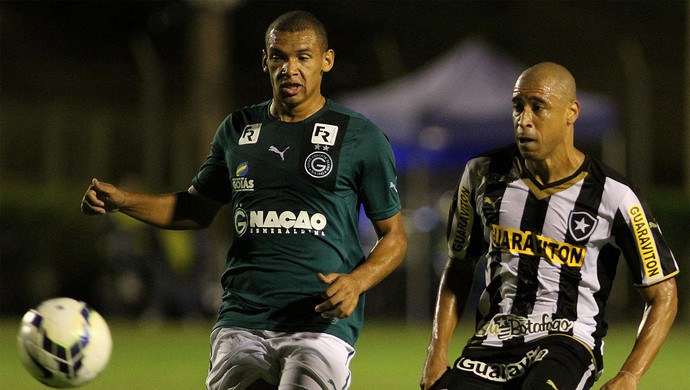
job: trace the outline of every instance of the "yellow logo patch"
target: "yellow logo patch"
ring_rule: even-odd
[[[456,227],[454,236],[452,238],[451,246],[454,251],[459,252],[463,250],[467,243],[471,227],[469,222],[471,217],[470,192],[468,188],[464,186],[462,186],[458,195],[460,203],[458,210],[458,216],[456,222]]]
[[[661,271],[658,253],[651,233],[650,226],[642,208],[638,205],[633,205],[628,210],[635,237],[639,252],[643,262],[645,273],[648,279],[652,279],[661,275]]]
[[[539,235],[533,232],[527,232],[496,225],[492,225],[491,239],[494,248],[504,250],[513,253],[543,257],[555,264],[566,265],[572,267],[582,267],[586,252],[586,248],[569,244]]]

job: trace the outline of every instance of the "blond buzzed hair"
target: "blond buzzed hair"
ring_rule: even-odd
[[[574,78],[570,71],[563,66],[553,62],[543,62],[532,66],[524,71],[521,75],[518,80],[540,80],[554,90],[552,92],[568,100],[576,100],[576,83]]]

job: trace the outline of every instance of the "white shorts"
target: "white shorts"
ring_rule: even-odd
[[[243,390],[260,379],[280,390],[293,390],[297,389],[320,390],[347,389],[350,384],[349,364],[355,352],[353,347],[337,337],[323,333],[303,332],[295,333],[233,328],[218,328],[211,333],[211,345],[210,368],[206,382],[207,390]]]

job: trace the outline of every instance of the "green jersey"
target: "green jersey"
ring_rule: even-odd
[[[212,142],[210,154],[192,184],[202,194],[231,205],[235,238],[227,256],[226,269],[222,276],[223,298],[216,327],[229,326],[291,332],[326,332],[354,345],[363,324],[364,295],[351,317],[340,320],[322,318],[313,308],[324,300],[320,295],[328,287],[318,280],[317,273],[349,273],[366,259],[360,244],[358,228],[360,205],[370,220],[381,220],[391,217],[401,209],[396,183],[394,155],[386,136],[365,117],[327,99],[322,109],[304,121],[288,123],[280,121],[269,114],[270,101],[238,110],[223,121]]]

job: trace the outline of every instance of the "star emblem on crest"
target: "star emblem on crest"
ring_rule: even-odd
[[[590,226],[585,220],[585,218],[580,219],[582,220],[576,221],[575,220],[576,227],[575,225],[575,230],[580,230],[578,231],[586,232],[588,227]]]
[[[589,238],[594,232],[598,222],[596,216],[586,211],[571,211],[568,220],[568,232],[571,237],[577,241],[583,241]]]

